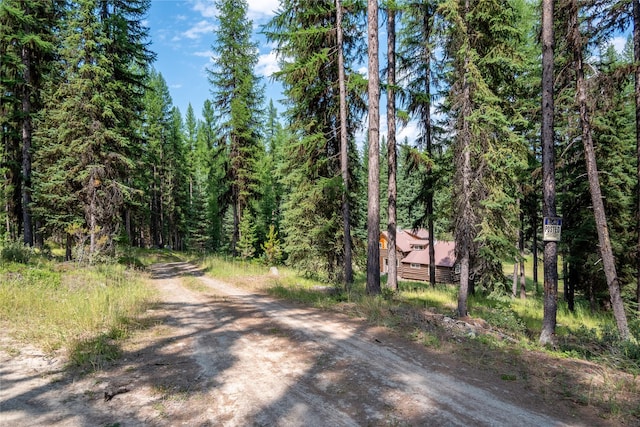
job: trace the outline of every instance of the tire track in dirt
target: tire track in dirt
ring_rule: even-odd
[[[448,373],[460,370],[453,358],[449,360],[403,340],[385,330],[342,315],[287,303],[207,277],[192,264],[178,262],[154,265],[151,269],[153,285],[160,291],[160,302],[145,315],[149,328],[137,332],[123,344],[122,358],[89,375],[64,369],[60,360],[53,364],[43,354],[10,355],[0,349],[0,425],[14,427],[49,425],[54,426],[288,426],[566,426],[599,425],[598,420],[576,421],[568,412],[513,383],[507,387],[498,380],[488,381],[488,376],[466,371],[464,380]],[[193,276],[201,284],[196,291],[185,285],[185,276]],[[121,389],[127,391],[105,400],[102,394]]]
[[[413,354],[414,349],[387,345],[376,337],[376,330],[358,321],[317,310],[295,306],[206,277],[199,277],[215,294],[225,299],[225,306],[218,309],[233,317],[235,328],[249,332],[233,342],[231,350],[236,362],[217,377],[224,385],[211,393],[220,402],[234,401],[231,410],[228,406],[218,407],[219,411],[233,412],[232,423],[257,422],[261,425],[372,425],[385,424],[473,426],[580,426],[580,422],[566,422],[514,404],[498,387],[491,390],[464,382],[439,372],[420,355]],[[210,371],[219,355],[207,353],[214,347],[228,342],[213,342],[205,335],[198,341],[200,350],[198,360],[204,371]],[[265,324],[279,333],[278,337],[264,337],[263,332],[251,333],[252,328],[264,328]]]

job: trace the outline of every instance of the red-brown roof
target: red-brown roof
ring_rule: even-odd
[[[428,243],[428,233],[425,229],[420,229],[415,232],[410,231],[402,229],[398,229],[396,233],[396,243],[397,249],[404,253],[412,252],[415,245],[421,245],[427,247]],[[384,238],[388,241],[388,236],[387,231],[383,231],[382,234]]]
[[[436,266],[453,267],[455,263],[455,243],[448,241],[436,241],[434,248],[435,248],[435,262]],[[402,263],[412,263],[416,264],[429,265],[429,252],[428,246],[423,250],[414,250],[401,260]]]

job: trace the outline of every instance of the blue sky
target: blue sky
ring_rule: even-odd
[[[163,76],[169,87],[174,105],[178,107],[184,117],[190,102],[197,117],[201,117],[202,108],[205,100],[211,98],[211,87],[208,81],[206,70],[210,66],[212,54],[211,47],[215,40],[214,32],[217,25],[216,17],[217,13],[212,0],[152,0],[146,23],[150,30],[151,48],[157,55],[154,66]],[[275,102],[282,98],[280,86],[272,82],[269,77],[276,68],[276,59],[265,39],[258,34],[259,27],[272,17],[279,4],[278,0],[249,0],[249,17],[253,22],[256,29],[254,39],[258,42],[260,58],[255,74],[262,76],[267,89],[267,100],[272,97]]]
[[[157,55],[155,67],[163,76],[169,87],[174,105],[178,107],[184,118],[189,102],[194,109],[196,117],[200,118],[204,101],[211,98],[211,87],[208,81],[206,70],[211,64],[212,51],[211,46],[215,40],[216,19],[217,11],[212,0],[152,0],[146,23],[150,30],[151,48]],[[281,111],[278,101],[282,99],[281,86],[270,79],[270,75],[277,70],[276,58],[265,38],[259,32],[261,26],[270,20],[279,4],[279,0],[248,0],[249,8],[249,17],[253,22],[255,30],[254,39],[258,44],[260,56],[256,74],[262,77],[266,87],[266,100],[272,99]],[[397,140],[401,141],[407,136],[412,141],[418,133],[415,123],[410,122],[406,128],[400,130]],[[386,120],[384,106],[384,99],[382,99],[381,112],[381,132],[386,134]],[[619,51],[624,47],[626,36],[620,36],[611,41]],[[379,45],[383,46],[386,42],[383,25]]]

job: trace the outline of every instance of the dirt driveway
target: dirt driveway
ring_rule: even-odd
[[[429,350],[401,339],[385,330],[345,316],[286,303],[203,276],[188,263],[172,263],[153,266],[153,281],[160,291],[161,303],[147,314],[154,326],[136,334],[124,345],[122,359],[98,372],[86,376],[65,370],[61,359],[27,349],[16,355],[0,352],[0,426],[384,426],[577,426],[598,424],[598,418],[587,419],[528,390],[518,383],[492,380],[480,372],[467,370],[442,355],[430,354]],[[195,275],[201,285],[185,287],[181,276]]]

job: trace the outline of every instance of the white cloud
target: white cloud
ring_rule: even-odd
[[[183,85],[179,83],[177,84],[173,84],[169,85],[169,88],[172,89],[178,89],[182,88]]]
[[[193,5],[193,10],[199,12],[203,17],[208,18],[214,18],[217,14],[217,10],[213,2],[209,1],[196,0],[191,2]]]
[[[182,33],[182,36],[186,37],[190,39],[198,39],[204,34],[213,32],[215,26],[211,23],[205,20],[202,20],[186,31]]]
[[[279,8],[279,0],[248,0],[248,18],[254,20],[269,17],[274,15],[276,10]],[[191,4],[193,5],[193,10],[199,13],[206,18],[214,18],[218,15],[218,11],[213,2],[212,1],[196,0],[191,0]]]
[[[420,134],[420,131],[416,122],[412,121],[405,126],[401,128],[396,138],[398,143],[403,143],[406,137],[409,143],[414,144]]]
[[[611,43],[614,47],[618,53],[622,53],[626,44],[627,38],[625,37],[619,36],[621,37],[616,37],[611,40]]]
[[[202,51],[194,52],[193,55],[194,56],[208,58],[212,58],[213,54],[213,52],[209,50],[210,51]]]
[[[260,55],[256,69],[258,74],[262,75],[266,77],[270,77],[273,73],[279,71],[279,68],[276,55],[274,51],[268,52],[270,53]]]
[[[262,17],[269,17],[275,15],[276,10],[279,8],[279,0],[248,0],[249,12],[249,18],[254,19]]]

